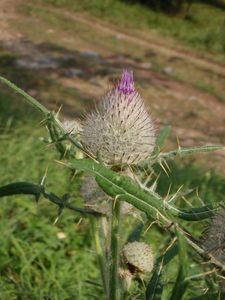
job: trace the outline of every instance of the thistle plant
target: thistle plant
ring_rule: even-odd
[[[72,203],[66,191],[62,197],[48,191],[45,185],[45,175],[40,184],[25,182],[14,182],[0,188],[0,197],[18,194],[27,194],[34,195],[37,202],[41,196],[58,206],[59,216],[67,208],[89,219],[102,281],[102,288],[105,300],[134,299],[163,300],[198,299],[223,299],[224,295],[223,284],[219,284],[225,276],[224,247],[224,209],[220,207],[224,200],[220,203],[194,204],[190,205],[186,198],[189,192],[180,189],[173,193],[169,191],[166,196],[161,194],[157,184],[160,174],[156,172],[159,165],[168,175],[168,161],[180,157],[195,153],[224,150],[222,146],[205,146],[189,148],[180,148],[167,152],[161,152],[170,133],[170,127],[163,128],[156,134],[153,122],[138,91],[135,86],[132,72],[125,70],[120,79],[100,100],[93,111],[87,114],[81,125],[60,121],[59,113],[49,111],[35,99],[6,79],[0,76],[0,80],[21,95],[45,117],[41,124],[47,127],[50,138],[46,141],[55,146],[59,154],[59,163],[66,167],[73,177],[80,182],[84,205],[78,207]],[[208,220],[212,220],[204,239],[195,236],[190,225],[194,222],[201,227]],[[156,245],[144,239],[147,231],[160,236],[160,242]],[[128,214],[133,208],[138,214]],[[179,200],[185,199],[185,204]]]

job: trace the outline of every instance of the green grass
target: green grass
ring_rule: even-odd
[[[103,295],[100,288],[85,282],[89,280],[99,283],[100,281],[88,220],[84,219],[79,225],[80,216],[70,211],[65,211],[56,225],[52,225],[57,215],[57,207],[43,199],[37,204],[31,196],[14,196],[1,198],[0,223],[1,236],[0,259],[0,299],[7,300],[19,299],[24,300],[51,300],[96,299],[102,299]],[[0,175],[0,186],[15,181],[29,181],[39,183],[48,166],[46,185],[48,190],[60,195],[64,193],[69,193],[74,204],[81,205],[82,200],[79,194],[79,188],[80,182],[76,180],[72,182],[66,169],[54,161],[59,158],[52,147],[47,148],[39,138],[46,135],[46,130],[39,125],[40,118],[35,112],[24,104],[21,98],[5,91],[0,93]],[[199,188],[199,194],[205,203],[221,201],[225,191],[224,178],[212,171],[206,172],[193,165],[181,166],[172,163],[170,168],[174,171],[169,178],[162,173],[159,183],[159,189],[164,195],[172,183],[172,191],[176,191],[182,183],[187,188]],[[151,244],[155,253],[162,250],[166,237],[160,232],[154,229],[144,236]],[[176,261],[174,261],[169,271],[170,276],[165,279],[169,282],[174,278],[176,271]],[[191,203],[196,202],[196,195],[194,191],[188,198]],[[124,234],[127,235],[130,222],[128,218],[125,224]],[[168,293],[170,289],[169,283],[165,291],[164,300],[168,299]],[[199,236],[201,227],[192,230],[195,234]],[[58,234],[63,232],[66,237],[61,240]]]
[[[208,4],[198,3],[193,3],[190,13],[186,18],[176,17],[172,17],[162,13],[148,9],[144,5],[136,4],[131,4],[118,0],[95,0],[91,1],[87,0],[47,0],[46,2],[63,7],[71,9],[78,12],[80,11],[85,12],[120,26],[125,27],[138,29],[149,28],[162,34],[162,36],[172,37],[183,43],[185,45],[203,52],[205,51],[224,56],[225,50],[225,46],[224,37],[225,33],[224,22],[224,10]]]
[[[33,197],[29,196],[14,196],[1,198],[0,223],[1,237],[0,260],[0,299],[19,299],[24,300],[29,299],[60,299],[88,299],[92,293],[101,298],[101,292],[95,286],[85,283],[86,280],[98,281],[98,271],[96,267],[94,252],[87,219],[78,224],[81,216],[70,211],[65,211],[56,225],[52,225],[57,215],[57,207],[42,198],[37,206]],[[39,126],[40,119],[24,105],[22,100],[17,97],[17,101],[8,94],[1,94],[0,134],[0,171],[1,185],[17,181],[27,181],[39,183],[48,166],[48,171],[46,183],[46,189],[60,195],[66,192],[70,193],[72,201],[80,206],[81,200],[77,192],[79,184],[75,181],[71,182],[68,172],[54,161],[58,158],[53,148],[46,148],[39,138],[46,135],[45,129]],[[61,239],[57,236],[61,231],[66,235],[65,239]],[[20,115],[23,110],[23,119]]]

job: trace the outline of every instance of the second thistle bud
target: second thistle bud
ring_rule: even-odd
[[[139,242],[135,241],[136,242],[129,243],[124,246],[122,254],[123,254],[123,258],[124,262],[128,267],[131,273],[147,273],[152,271],[154,264],[154,257],[150,246],[147,244],[143,242]]]
[[[152,120],[147,111],[140,95],[135,89],[133,79],[133,73],[128,71],[124,71],[121,79],[115,87],[108,92],[98,104],[95,111],[87,115],[87,117],[83,125],[83,131],[81,135],[81,139],[85,147],[91,152],[107,163],[113,165],[132,164],[136,164],[150,156],[153,151],[155,143],[155,134]]]
[[[225,264],[225,207],[222,207],[214,216],[211,221],[211,223],[208,227],[205,234],[202,239],[203,240],[202,244],[205,249],[209,253],[219,261],[222,263],[220,264]]]

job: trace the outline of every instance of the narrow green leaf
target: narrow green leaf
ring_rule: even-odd
[[[85,214],[89,214],[97,217],[102,216],[102,214],[98,212],[94,211],[90,209],[77,207],[73,205],[66,201],[64,200],[62,196],[62,199],[53,193],[45,191],[45,189],[43,185],[39,185],[27,182],[16,182],[0,187],[0,197],[16,195],[23,194],[28,195],[32,195],[36,196],[36,201],[42,195],[47,199],[54,203],[58,205],[60,209],[62,209],[67,208],[85,215]]]
[[[183,156],[197,153],[208,152],[212,151],[225,150],[225,147],[223,146],[200,146],[196,147],[184,148],[179,148],[176,150],[164,153],[161,153],[158,158],[158,160],[167,159],[172,159],[178,156]]]
[[[159,264],[155,267],[154,272],[149,283],[147,287],[146,294],[146,300],[160,300],[162,296],[163,290],[163,285],[161,281],[163,266],[163,262],[160,263],[162,264]]]
[[[162,277],[163,267],[167,264],[177,255],[178,251],[178,249],[177,244],[174,244],[170,247],[168,247],[168,250],[161,256],[157,259],[154,270],[153,269],[153,274],[147,286],[146,293],[146,300],[160,300],[162,296],[163,290]]]
[[[142,232],[144,228],[144,224],[145,223],[141,222],[137,224],[133,229],[129,235],[127,239],[127,242],[131,242],[138,241],[140,239]]]
[[[182,232],[181,232],[177,230],[178,245],[179,265],[179,269],[176,281],[171,295],[170,300],[181,300],[183,297],[185,293],[187,286],[187,282],[184,280],[187,275],[188,271],[188,262],[187,247],[186,240]]]
[[[13,183],[0,187],[0,197],[14,195],[19,194],[23,194],[36,195],[36,196],[40,195],[43,191],[43,186],[27,182],[16,182],[14,183]]]
[[[198,221],[206,219],[212,217],[214,213],[217,209],[212,207],[210,204],[209,206],[205,206],[197,208],[191,208],[190,210],[186,210],[178,208],[174,206],[170,206],[171,212],[173,215],[178,217],[181,219],[191,221]]]

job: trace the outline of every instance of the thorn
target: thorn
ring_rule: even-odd
[[[165,199],[166,202],[167,198],[169,198],[169,195],[171,190],[172,184],[170,183],[167,193]],[[170,202],[169,199],[168,202]]]
[[[185,185],[181,185],[175,193],[171,198],[172,199],[169,199],[168,203],[169,201],[169,203],[173,201],[177,196],[180,191],[183,187]]]
[[[55,162],[65,166],[68,166],[66,163],[58,160],[54,160]]]
[[[41,126],[45,125],[46,121],[47,123],[47,118],[45,118],[39,122],[39,126]]]
[[[180,145],[179,138],[180,137],[176,136],[177,143],[178,151],[181,149]]]
[[[64,207],[60,206],[59,205],[58,211],[58,215],[53,223],[54,226],[58,221],[63,212]]]
[[[117,195],[114,200],[113,205],[113,211],[115,208],[115,204],[116,206],[117,198],[121,195]]]
[[[171,170],[166,160],[164,162],[169,172],[171,173]]]
[[[164,256],[166,253],[173,245],[177,240],[177,237],[174,237],[170,244],[168,246],[163,253]]]
[[[71,180],[71,183],[73,181],[78,172],[76,171],[78,170],[72,170],[73,173],[70,180]]]
[[[151,222],[150,224],[144,232],[143,235],[145,235],[149,230],[152,226],[153,225],[158,222],[156,221]]]
[[[57,119],[58,117],[60,112],[63,106],[63,104],[61,104],[58,110],[55,115],[56,117]]]
[[[47,175],[48,171],[48,167],[49,167],[47,164],[44,175],[41,180],[40,185],[44,185]]]
[[[83,218],[80,218],[78,222],[77,221],[77,226],[79,226],[83,220]]]
[[[147,176],[147,177],[144,182],[143,185],[146,186],[147,186],[147,185],[149,182],[154,173],[154,171],[150,171],[152,172],[149,174],[146,173],[148,172],[145,172]],[[156,180],[157,180],[157,179],[156,178]]]
[[[60,216],[57,216],[53,223],[53,226],[54,224],[55,226],[58,221]]]
[[[169,174],[168,174],[166,169],[165,168],[162,163],[162,161],[159,162],[161,163],[159,163],[161,167],[167,176],[168,178],[169,176]]]

